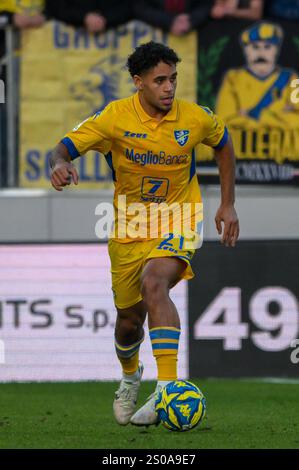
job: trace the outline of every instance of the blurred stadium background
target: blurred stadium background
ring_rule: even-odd
[[[299,46],[299,2],[265,1],[181,1],[99,2],[23,0],[2,0],[0,6],[0,295],[0,448],[27,447],[177,448],[252,447],[298,447],[299,335],[299,219],[298,192],[299,170],[299,110],[297,89]],[[78,163],[80,185],[57,194],[49,183],[49,158],[51,150],[67,131],[112,100],[127,96],[135,91],[124,64],[128,55],[137,45],[152,39],[163,42],[176,49],[183,62],[179,65],[178,96],[210,107],[224,117],[234,139],[237,161],[237,207],[241,228],[240,241],[234,251],[220,246],[213,219],[219,202],[219,187],[216,166],[208,149],[203,146],[197,149],[197,168],[205,206],[204,246],[194,259],[195,279],[188,284],[183,282],[173,290],[172,297],[180,312],[183,330],[180,352],[180,377],[193,379],[207,395],[209,412],[205,424],[188,435],[178,436],[159,428],[144,431],[120,428],[111,422],[113,393],[121,372],[113,350],[114,311],[106,241],[96,239],[97,205],[101,202],[112,202],[113,189],[110,170],[102,156],[93,151]],[[145,365],[145,379],[154,380],[156,374],[150,343],[146,342],[141,354]],[[153,382],[143,385],[141,400],[151,391]]]

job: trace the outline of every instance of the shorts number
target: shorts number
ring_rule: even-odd
[[[159,246],[158,249],[163,249],[163,247],[173,247],[173,243],[170,241],[174,239],[174,234],[172,233],[170,233],[168,238],[162,241]],[[180,236],[179,238],[180,238],[179,250],[182,250],[183,248],[184,240],[184,236]]]

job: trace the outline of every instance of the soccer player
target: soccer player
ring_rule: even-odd
[[[194,148],[199,142],[214,147],[219,168],[221,187],[221,203],[215,219],[217,229],[225,246],[234,246],[239,234],[238,220],[234,206],[234,154],[231,140],[222,121],[207,108],[175,98],[177,79],[176,66],[180,59],[173,50],[161,44],[150,42],[140,46],[129,56],[127,65],[138,92],[130,97],[112,102],[102,111],[89,118],[64,137],[55,149],[51,158],[51,183],[58,192],[72,181],[78,185],[78,175],[72,160],[92,149],[103,153],[112,169],[115,188],[114,200],[115,218],[114,233],[108,244],[111,262],[112,288],[117,314],[115,333],[115,347],[122,369],[122,379],[113,404],[114,416],[119,424],[151,425],[157,423],[155,408],[155,397],[159,390],[168,383],[177,379],[177,362],[180,333],[180,319],[176,308],[169,296],[170,289],[182,279],[193,278],[190,262],[196,246],[188,243],[202,227],[201,196],[196,174]],[[153,352],[157,365],[157,388],[144,405],[136,411],[136,402],[144,365],[139,360],[139,348],[144,338],[143,325],[147,314]],[[161,223],[152,235],[152,227],[157,218],[152,215],[152,206],[162,208],[162,219],[172,204],[181,207],[192,206],[183,217],[183,222],[179,224],[177,216],[170,217],[170,231],[165,234]],[[139,223],[135,224],[136,207],[140,211]]]

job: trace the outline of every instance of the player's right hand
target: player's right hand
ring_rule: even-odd
[[[70,185],[72,180],[76,186],[79,180],[78,174],[75,166],[70,162],[60,162],[55,165],[51,172],[51,183],[54,188],[58,191],[62,191],[64,187]]]

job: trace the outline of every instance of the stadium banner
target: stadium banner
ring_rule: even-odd
[[[206,24],[198,33],[198,103],[209,107],[223,118],[230,132],[234,144],[237,161],[236,168],[236,179],[238,183],[263,184],[299,184],[299,74],[299,34],[296,22],[279,23],[265,22],[254,23],[242,20],[226,20]],[[219,181],[217,168],[211,149],[201,144],[197,150],[197,166],[201,181],[207,183],[215,183]]]
[[[254,377],[299,378],[299,266],[298,259],[299,241],[242,241],[233,249],[224,248],[219,242],[206,242],[194,259],[194,269],[196,276],[189,284],[189,369],[190,377]]]
[[[129,54],[139,45],[150,40],[161,42],[174,48],[183,60],[183,64],[178,66],[179,75],[177,96],[192,101],[196,101],[197,45],[197,32],[190,33],[182,39],[165,33],[141,22],[135,21],[101,34],[88,34],[84,29],[76,29],[59,22],[49,22],[42,28],[22,31],[20,110],[20,150],[19,179],[21,187],[49,188],[49,158],[52,150],[60,139],[80,122],[106,106],[110,101],[129,96],[136,91],[132,80],[125,66]],[[88,158],[77,159],[80,181],[79,189],[102,189],[112,187],[111,173],[105,159],[97,152],[89,152]]]
[[[121,370],[114,348],[114,327],[116,315],[111,288],[110,262],[106,244],[53,244],[51,245],[0,245],[0,382],[21,381],[74,381],[97,380],[120,380]],[[183,280],[171,292],[171,297],[180,312],[182,327],[179,358],[179,373],[182,378],[188,378],[188,329],[187,306],[187,283]],[[145,366],[144,377],[150,379],[156,379],[156,366],[146,325],[145,340],[140,349],[140,357]]]
[[[44,8],[45,0],[1,0],[0,3],[1,11],[15,12],[17,13],[29,15],[35,15],[42,12],[43,8]]]

